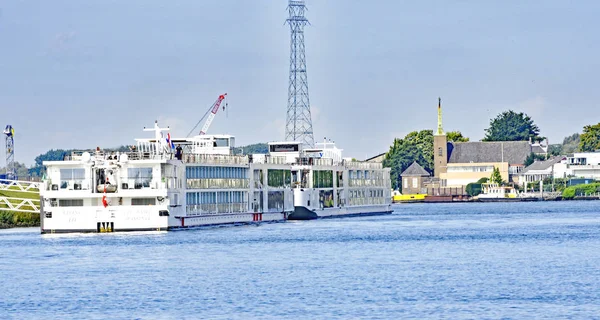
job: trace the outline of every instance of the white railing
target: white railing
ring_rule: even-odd
[[[0,210],[25,212],[38,213],[40,212],[40,199],[30,199],[0,196]]]
[[[365,162],[349,161],[345,161],[344,164],[345,164],[347,168],[358,169],[368,170],[371,169],[381,169],[383,168],[383,164],[379,162]]]
[[[586,192],[582,194],[577,194],[574,196],[594,197],[600,197],[600,192],[592,192],[590,193]]]
[[[301,157],[295,159],[295,164],[300,165],[307,165],[326,166],[333,166],[334,164],[334,160],[330,158],[315,158]]]
[[[183,161],[186,163],[193,163],[216,164],[240,164],[244,165],[249,163],[248,156],[226,155],[221,155],[199,154],[183,154]]]
[[[239,213],[246,212],[248,204],[246,201],[241,203],[230,203],[210,204],[188,205],[186,207],[186,212],[188,216],[201,215],[212,215],[226,213]]]
[[[518,197],[521,198],[539,198],[543,197],[550,198],[554,198],[558,197],[562,195],[562,192],[555,192],[547,191],[541,192],[537,191],[539,192],[525,192],[519,193]]]
[[[38,193],[40,189],[41,182],[22,181],[14,180],[0,179],[0,190],[14,191],[25,192]]]
[[[244,189],[248,188],[249,184],[249,179],[187,179],[186,184],[188,189],[229,189],[233,188]]]
[[[348,182],[348,186],[351,187],[384,187],[386,183],[387,182],[383,179],[349,179]]]
[[[286,164],[286,160],[287,158],[283,156],[266,156],[265,158],[265,162],[268,164]]]
[[[173,158],[173,154],[169,153],[159,153],[139,151],[123,152],[114,152],[94,151],[74,151],[70,154],[64,155],[63,161],[80,161],[84,158],[82,156],[84,152],[88,152],[95,160],[112,160],[117,161],[122,158],[120,156],[126,155],[128,160],[167,160]]]

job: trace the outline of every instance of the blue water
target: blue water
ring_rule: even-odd
[[[1,272],[0,319],[105,319],[109,318],[146,319],[415,319],[589,319],[600,318],[600,201],[585,202],[422,204],[399,205],[393,215],[268,224],[189,231],[145,233],[72,235],[40,235],[37,228],[0,230],[0,268]]]

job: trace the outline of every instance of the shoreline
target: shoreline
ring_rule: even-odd
[[[40,213],[23,212],[19,212],[7,211],[2,210],[0,213],[0,229],[9,229],[21,227],[40,227]]]
[[[432,204],[441,203],[496,203],[501,202],[508,203],[515,202],[513,203],[530,202],[545,202],[568,201],[589,201],[600,200],[600,197],[596,196],[582,196],[576,197],[572,199],[565,199],[561,197],[549,198],[536,198],[532,197],[528,198],[511,198],[487,199],[483,201],[478,199],[452,199],[452,197],[443,197],[435,196],[436,199],[427,200],[427,196],[424,200],[398,201],[392,202],[392,204],[399,204],[422,203]]]

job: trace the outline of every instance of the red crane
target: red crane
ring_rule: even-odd
[[[214,103],[212,107],[211,113],[209,114],[208,118],[201,131],[200,130],[200,135],[204,135],[208,129],[212,122],[215,116],[219,109],[219,107],[221,103],[225,98],[227,94],[228,93],[223,93],[225,94],[220,95],[216,101]],[[225,109],[225,106],[223,106],[223,109]]]
[[[223,93],[225,94],[220,95],[216,101],[213,104],[206,112],[203,116],[194,127],[188,134],[187,137],[189,137],[192,133],[206,116],[208,113],[209,115],[202,129],[199,134],[200,135],[204,135],[207,131],[220,107],[222,101],[226,99],[227,93]],[[224,111],[227,104],[227,101],[223,107]]]

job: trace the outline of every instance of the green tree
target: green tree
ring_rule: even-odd
[[[469,196],[473,197],[478,195],[482,192],[482,188],[481,183],[470,183],[466,185],[465,190],[465,191]]]
[[[245,146],[241,147],[241,150],[242,154],[246,155],[251,154],[264,154],[268,153],[268,144],[266,143],[255,143],[257,144],[252,144]]]
[[[534,162],[538,160],[541,161],[546,160],[545,156],[543,155],[539,155],[532,152],[531,152],[527,157],[524,162],[524,166],[526,167],[534,163]]]
[[[579,150],[582,152],[592,152],[600,149],[600,123],[594,125],[590,125],[584,126],[583,131],[583,135],[582,133],[580,137]]]
[[[552,156],[557,156],[561,154],[562,148],[562,144],[550,144],[548,148],[548,153]]]
[[[486,134],[483,141],[528,141],[530,138],[535,141],[540,141],[544,139],[539,136],[539,128],[528,115],[524,114],[523,112],[519,113],[510,110],[502,113],[490,121],[490,127],[484,131]]]
[[[456,142],[468,142],[469,140],[469,138],[463,136],[461,132],[459,131],[451,131],[446,133],[447,139],[447,141]]]
[[[432,172],[433,168],[433,130],[422,130],[412,132],[408,134],[402,139],[396,138],[386,155],[383,161],[383,166],[391,168],[391,175],[392,187],[395,189],[401,189],[401,173],[415,161],[421,165],[427,172]]]
[[[564,138],[561,148],[561,154],[565,155],[573,153],[579,151],[579,146],[581,137],[579,133],[575,133],[570,136]]]
[[[491,183],[502,184],[502,177],[500,173],[499,168],[495,167],[494,166],[493,172],[489,180]]]
[[[38,155],[35,159],[35,164],[29,171],[30,174],[36,176],[42,176],[45,171],[43,165],[43,161],[54,161],[63,160],[64,155],[71,153],[72,149],[63,150],[65,149],[51,149],[45,153]]]

